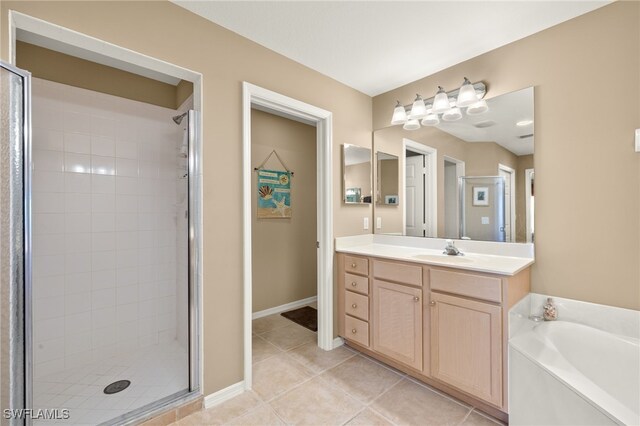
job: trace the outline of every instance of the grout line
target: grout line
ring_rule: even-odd
[[[379,411],[375,409],[370,405],[366,407],[373,412],[389,422],[390,423],[394,425],[396,425],[396,423],[387,417]]]
[[[407,375],[407,379],[416,384],[423,387],[432,392],[442,397],[458,404],[466,408],[474,409],[474,407],[463,402],[434,388],[426,384],[411,376]]]
[[[471,408],[464,417],[458,424],[459,426],[463,424],[468,418],[473,410],[473,408]]]

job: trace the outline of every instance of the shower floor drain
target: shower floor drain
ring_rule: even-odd
[[[128,380],[120,380],[107,385],[104,389],[104,393],[107,394],[114,394],[122,391],[126,389],[132,383]]]

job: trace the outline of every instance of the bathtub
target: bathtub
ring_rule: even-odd
[[[564,299],[557,299],[560,320],[552,322],[535,322],[529,319],[529,313],[540,313],[535,307],[526,314],[526,305],[533,306],[543,302],[544,298],[533,295],[518,312],[510,312],[510,324],[509,355],[509,414],[510,424],[553,425],[604,425],[611,424],[640,425],[640,351],[638,331],[640,327],[640,312],[591,304],[582,307],[592,312],[596,318],[590,317],[590,312],[580,312],[580,302]],[[604,326],[597,320],[609,322]],[[562,320],[564,310],[566,319]]]

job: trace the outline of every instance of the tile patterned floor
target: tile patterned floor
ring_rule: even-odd
[[[183,418],[173,425],[369,425],[438,425],[489,426],[502,424],[467,405],[442,394],[415,380],[360,353],[345,346],[326,352],[317,347],[316,334],[278,315],[253,320],[253,389],[219,405]]]

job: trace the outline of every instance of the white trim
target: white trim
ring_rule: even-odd
[[[511,190],[510,201],[510,230],[511,240],[506,242],[516,242],[516,170],[500,163],[498,165],[498,170],[501,170],[510,174],[510,186]]]
[[[460,193],[460,185],[459,187],[460,178],[465,176],[465,172],[466,166],[465,161],[455,158],[450,156],[444,155],[444,162],[454,163],[456,166],[456,180],[455,184],[456,192],[456,210],[455,214],[456,218],[456,235],[460,238]],[[445,195],[447,189],[445,186]],[[446,230],[446,223],[445,228]]]
[[[438,222],[437,211],[437,180],[438,172],[437,149],[403,137],[403,149],[402,156],[403,162],[402,167],[404,170],[401,174],[402,180],[401,184],[403,197],[402,200],[406,200],[406,153],[407,149],[425,155],[429,168],[434,172],[430,175],[429,184],[429,196],[427,200],[425,197],[425,208],[428,208],[427,215],[429,219],[428,234],[429,237],[437,237],[437,226]],[[406,235],[406,201],[401,202],[402,210],[402,219],[403,223],[402,230],[403,235]]]
[[[345,342],[343,338],[339,337],[336,337],[333,341],[332,348],[334,349],[344,345]]]
[[[320,246],[317,252],[318,347],[330,351],[333,347],[333,199],[332,176],[333,165],[332,116],[331,112],[243,81],[243,171],[243,250],[244,334],[244,382],[246,390],[252,388],[252,265],[251,201],[254,194],[251,185],[253,169],[251,162],[251,106],[304,123],[314,123],[317,130],[317,203],[318,207],[317,226],[317,240]]]
[[[193,109],[199,112],[203,117],[203,74],[120,46],[119,46],[53,23],[42,20],[13,10],[9,10],[9,58],[12,64],[16,64],[16,32],[18,28],[38,35],[60,41],[72,46],[95,52],[157,72],[176,77],[193,83]],[[198,247],[197,272],[198,318],[198,335],[199,359],[198,363],[199,379],[197,392],[202,393],[204,381],[204,343],[203,286],[203,240],[202,183],[203,179],[202,156],[202,143],[204,139],[203,120],[199,120],[197,130],[201,140],[198,146],[195,182],[195,187],[200,189],[197,194],[199,211],[193,212],[196,216],[196,243]]]
[[[246,389],[243,381],[239,381],[241,382],[236,383],[204,397],[203,404],[205,409],[209,409],[241,394],[245,392]]]
[[[531,233],[533,223],[532,222],[530,213],[531,209],[531,182],[534,175],[534,169],[532,168],[530,169],[525,169],[525,206],[526,228],[526,243],[533,243],[532,235],[532,231]],[[534,219],[535,222],[535,216]]]
[[[317,301],[317,296],[313,296],[308,298],[288,303],[278,306],[266,309],[261,311],[255,312],[251,315],[253,320],[267,316],[277,314],[308,305]]]

